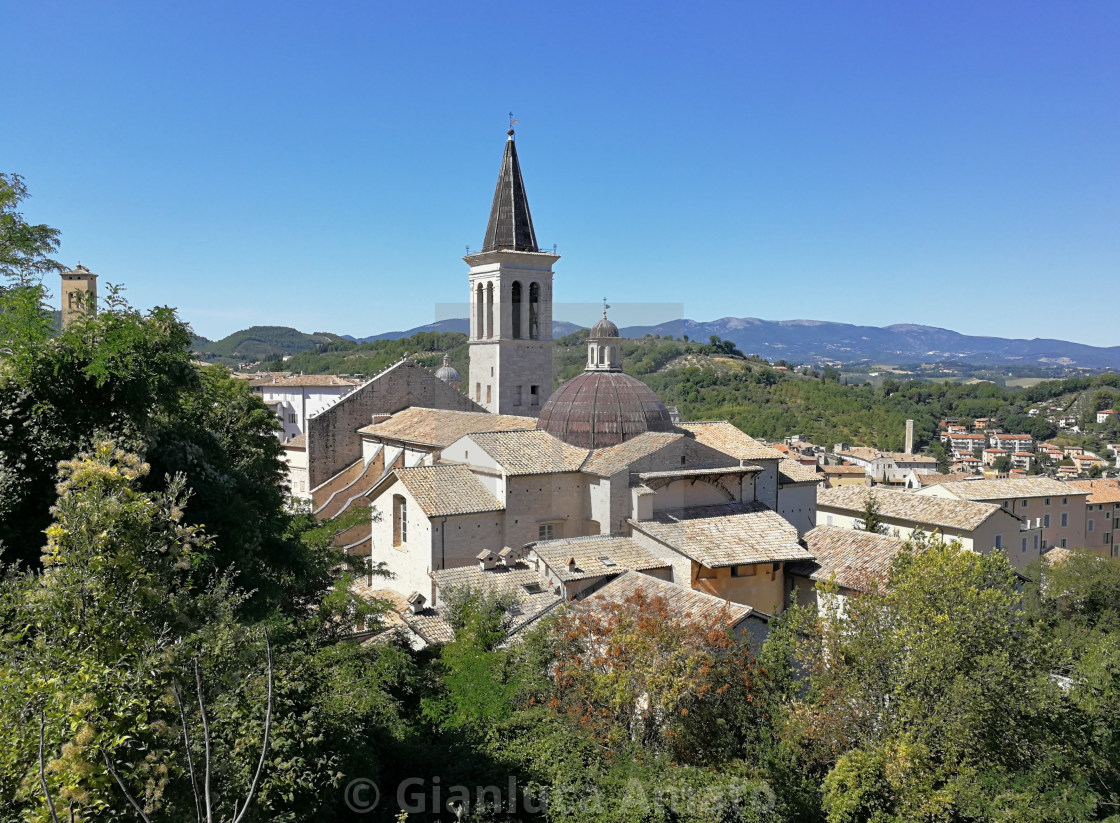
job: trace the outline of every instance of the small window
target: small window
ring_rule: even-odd
[[[1047,498],[1044,498],[1044,504],[1045,506],[1049,506],[1051,504],[1051,500],[1048,496]]]
[[[1021,553],[1025,553],[1027,549],[1027,539],[1023,538],[1021,542]]]
[[[995,549],[1002,549],[1002,535],[998,533],[995,537]]]
[[[288,422],[291,423],[296,423],[297,421],[297,415],[294,413],[289,413],[288,418]]]
[[[1061,526],[1064,527],[1068,526],[1068,513],[1061,513]]]
[[[1039,541],[1040,539],[1038,535],[1035,535],[1033,541],[1033,547],[1036,552],[1039,548]]]
[[[1111,550],[1111,556],[1114,558],[1120,556],[1120,546],[1114,545]]]
[[[486,404],[491,404],[492,400],[492,387],[488,384],[486,387]]]
[[[1043,528],[1050,528],[1050,515],[1046,514],[1043,519]]]
[[[686,455],[681,455],[680,459],[680,463],[683,467],[686,463],[687,458]]]
[[[520,406],[522,401],[522,386],[514,386],[513,406]]]
[[[538,527],[538,540],[553,540],[554,530],[553,524],[540,524]]]
[[[476,402],[481,402],[481,383],[476,381]]]
[[[539,386],[531,385],[530,388],[530,403],[533,407],[539,405]]]
[[[405,497],[401,495],[394,495],[393,500],[393,546],[400,546],[407,543],[407,502]]]
[[[1068,497],[1063,497],[1062,504],[1063,506],[1068,505]]]
[[[1094,532],[1094,520],[1090,519],[1087,522],[1087,532]]]
[[[1060,545],[1063,549],[1067,547],[1067,539],[1065,538],[1061,538]]]

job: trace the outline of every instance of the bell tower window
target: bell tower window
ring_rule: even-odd
[[[540,292],[540,284],[535,282],[529,286],[529,335],[530,339],[540,339],[539,318]]]
[[[493,304],[494,290],[493,283],[488,283],[486,287],[486,339],[493,339],[494,313],[494,308]]]
[[[484,337],[484,292],[483,285],[479,283],[476,290],[476,308],[475,339],[481,339]]]
[[[514,281],[511,286],[511,307],[512,337],[515,339],[521,339],[522,284],[518,281]]]

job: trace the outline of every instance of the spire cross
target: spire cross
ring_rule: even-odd
[[[603,299],[603,315],[605,319],[607,311],[610,307],[607,302],[607,299],[605,296]]]

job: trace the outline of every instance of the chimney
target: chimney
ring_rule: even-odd
[[[372,423],[377,424],[381,423],[389,419],[393,415],[386,413],[374,413],[372,416]]]
[[[905,426],[905,454],[913,454],[914,436],[914,421],[911,419],[907,419]]]

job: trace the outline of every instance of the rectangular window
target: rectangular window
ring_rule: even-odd
[[[531,406],[539,406],[539,386],[535,385],[530,385],[530,402]]]
[[[1025,553],[1027,549],[1027,540],[1026,538],[1022,538],[1021,545],[1021,553]]]
[[[492,390],[491,392],[492,387],[488,384],[486,387],[486,404],[491,404],[492,400]]]
[[[1051,500],[1048,496],[1047,498],[1044,498],[1044,504],[1045,506],[1049,506],[1051,502]]]
[[[297,421],[297,415],[294,413],[289,413],[288,418],[288,422],[291,423],[296,423]]]
[[[1039,537],[1040,536],[1036,535],[1034,536],[1033,545],[1035,550],[1039,550]]]
[[[1021,505],[1024,507],[1028,506],[1029,501],[1025,499],[1021,501]]]
[[[1060,546],[1063,548],[1067,548],[1067,542],[1066,538],[1061,538],[1060,542]]]
[[[1111,552],[1111,556],[1114,558],[1120,556],[1120,546],[1113,545]]]
[[[756,576],[756,565],[743,565],[741,566],[735,566],[731,568],[731,577],[739,577]]]
[[[1043,528],[1050,528],[1050,515],[1048,514],[1043,517]]]
[[[1068,505],[1068,497],[1063,497],[1062,502],[1062,504],[1063,506]]]
[[[995,537],[995,549],[1002,549],[1002,535],[998,533]]]
[[[552,524],[540,524],[538,527],[538,540],[549,540],[553,539],[554,529]]]
[[[827,513],[826,518],[826,525],[830,525],[829,526],[833,525],[833,515]]]
[[[1061,513],[1061,526],[1064,527],[1068,526],[1068,513]]]
[[[1087,532],[1094,532],[1094,520],[1088,518],[1087,523]]]
[[[481,402],[481,383],[476,381],[476,402]]]
[[[522,401],[522,386],[514,386],[513,405],[516,406],[520,406]]]
[[[1105,533],[1103,542],[1106,544],[1110,544],[1113,542],[1112,539],[1113,536],[1112,533]]]

